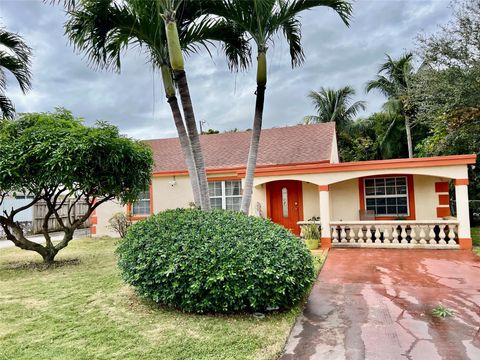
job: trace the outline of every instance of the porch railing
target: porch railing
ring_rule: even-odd
[[[457,220],[437,220],[435,221],[372,221],[330,222],[332,242],[332,246],[381,247],[415,247],[458,248],[458,238],[457,234],[458,224]]]

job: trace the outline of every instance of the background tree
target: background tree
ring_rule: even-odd
[[[31,202],[19,208],[4,211],[0,216],[0,223],[8,239],[21,249],[36,251],[41,255],[45,263],[52,263],[57,253],[68,245],[73,237],[74,231],[82,225],[99,205],[116,197],[125,202],[134,202],[141,191],[149,186],[153,162],[151,150],[145,144],[120,136],[116,127],[101,122],[94,127],[88,127],[82,124],[82,119],[74,118],[68,110],[58,109],[53,113],[40,113],[24,114],[17,121],[7,120],[0,121],[0,205],[8,193],[19,191],[33,196]],[[15,217],[19,212],[33,206],[40,200],[45,200],[48,210],[44,216],[42,232],[45,239],[45,244],[39,244],[27,239]],[[51,218],[56,219],[64,234],[63,239],[56,244],[50,238],[48,225]],[[79,218],[75,218],[72,209],[81,199],[87,203],[87,211]],[[68,208],[66,221],[59,212],[62,206],[70,200],[71,204]]]
[[[319,91],[310,91],[308,96],[312,102],[317,113],[317,115],[312,115],[304,117],[304,123],[307,124],[314,123],[335,122],[337,130],[341,131],[350,125],[360,110],[366,110],[366,101],[357,101],[352,103],[352,99],[355,94],[355,90],[348,85],[337,90],[332,88],[327,88],[321,87]]]
[[[452,2],[453,14],[453,20],[446,24],[441,26],[437,32],[429,35],[423,34],[418,36],[417,53],[427,66],[425,70],[416,76],[413,88],[419,120],[431,129],[427,137],[418,146],[419,153],[423,156],[477,153],[477,165],[469,169],[471,182],[469,189],[470,198],[480,200],[480,81],[480,36],[480,2],[476,0],[469,0],[460,2]]]
[[[173,81],[163,13],[164,8],[159,8],[160,3],[151,1],[129,0],[119,3],[113,0],[93,1],[87,0],[76,4],[69,12],[69,20],[66,24],[66,33],[76,48],[87,54],[92,63],[101,68],[120,70],[122,52],[131,44],[147,51],[149,61],[161,72],[165,93],[174,119],[182,150],[191,180],[195,203],[205,209],[209,206],[208,188],[201,191],[199,185],[200,177],[206,179],[201,148],[195,138],[196,126],[191,124],[193,108],[184,113],[189,115],[190,127],[188,135],[179,106]],[[237,70],[246,66],[250,60],[250,54],[242,37],[224,21],[201,18],[204,14],[201,1],[172,1],[173,7],[181,6],[178,11],[174,10],[172,15],[180,25],[177,31],[181,48],[184,52],[191,53],[198,51],[201,47],[208,48],[212,41],[222,41],[222,47],[232,68]],[[196,162],[195,157],[200,158],[200,164]],[[168,6],[168,2],[161,4]]]
[[[252,40],[257,48],[256,99],[253,126],[248,158],[246,174],[241,207],[241,212],[248,213],[252,196],[254,172],[255,171],[263,117],[264,102],[267,79],[267,54],[268,46],[272,44],[276,35],[282,34],[288,44],[292,67],[302,64],[304,60],[304,53],[301,44],[301,24],[298,16],[302,11],[311,9],[320,6],[325,6],[334,10],[347,26],[353,9],[350,2],[345,0],[257,0],[245,1],[223,0],[216,2],[210,2],[210,13],[219,16],[232,23],[236,28],[245,33],[247,38]]]
[[[31,48],[24,42],[23,38],[0,27],[0,117],[10,119],[14,117],[15,109],[13,102],[6,96],[7,86],[7,72],[12,74],[18,83],[21,90],[24,94],[31,88]]]
[[[413,53],[406,53],[397,59],[393,59],[387,54],[387,61],[380,66],[376,79],[368,82],[366,86],[366,91],[369,92],[375,89],[379,91],[388,98],[388,104],[385,105],[392,111],[398,111],[404,118],[408,149],[408,154],[409,158],[413,158],[412,128],[412,123],[415,117],[415,108],[411,93],[411,81],[414,75],[414,71],[412,62],[413,58]]]

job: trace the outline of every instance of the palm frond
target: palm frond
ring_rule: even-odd
[[[326,121],[322,121],[322,120],[319,116],[311,115],[307,115],[309,116],[305,116],[302,121],[302,124],[306,125],[311,124],[315,124],[324,122]]]
[[[0,28],[0,46],[5,50],[0,50],[0,67],[2,71],[0,74],[0,88],[5,89],[6,85],[5,70],[9,71],[16,79],[23,93],[26,93],[31,87],[31,48],[24,42],[23,38],[16,34],[9,32],[2,28]]]
[[[15,109],[13,104],[11,100],[6,97],[4,93],[0,92],[0,114],[2,118],[9,119],[13,119],[15,114]]]

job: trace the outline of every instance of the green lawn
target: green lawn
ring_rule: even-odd
[[[474,227],[476,228],[471,228],[471,233],[473,246],[480,246],[480,227]]]
[[[286,313],[269,315],[264,320],[257,320],[248,315],[230,316],[204,316],[188,314],[160,307],[154,304],[139,300],[131,289],[123,283],[117,270],[114,252],[115,240],[106,238],[97,240],[88,239],[75,241],[58,255],[58,260],[72,260],[63,266],[44,270],[41,266],[32,266],[32,262],[41,260],[36,254],[16,249],[0,250],[0,359],[109,359],[113,358],[132,359],[275,359],[281,351],[291,327],[300,311],[300,306]],[[321,266],[317,260],[317,270]]]

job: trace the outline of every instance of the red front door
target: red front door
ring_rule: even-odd
[[[284,180],[280,181],[275,181],[267,184],[269,207],[269,216],[273,222],[277,223],[292,231],[296,235],[300,235],[300,229],[297,223],[303,215],[302,202],[302,182],[293,180]]]

